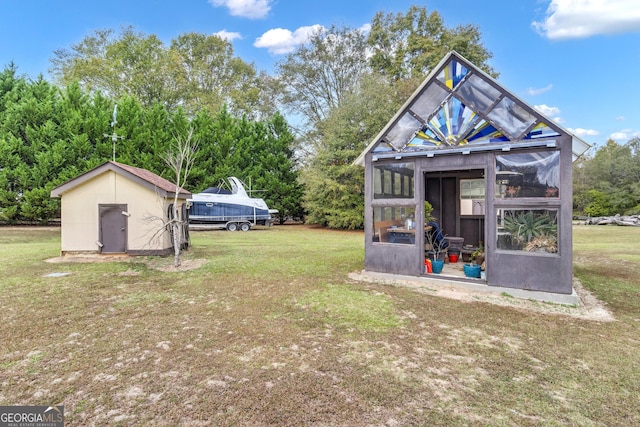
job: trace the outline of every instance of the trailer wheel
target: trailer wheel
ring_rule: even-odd
[[[230,222],[232,223],[227,223],[226,228],[229,231],[237,231],[238,227],[238,225],[239,224],[235,223]]]
[[[245,232],[249,231],[251,227],[249,223],[242,223],[240,226],[240,230]]]

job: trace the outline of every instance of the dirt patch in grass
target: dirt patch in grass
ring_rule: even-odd
[[[593,294],[583,287],[579,280],[574,277],[573,287],[579,298],[579,305],[568,305],[544,302],[531,299],[516,298],[510,295],[500,295],[493,293],[478,291],[452,286],[426,285],[422,282],[401,279],[391,280],[372,278],[357,272],[349,275],[352,280],[361,281],[375,281],[394,286],[407,287],[418,292],[429,294],[434,296],[452,299],[465,302],[483,302],[525,310],[543,313],[564,315],[587,320],[606,322],[615,320],[611,312]]]
[[[124,254],[107,255],[99,254],[70,254],[48,259],[45,262],[52,263],[91,263],[114,262],[131,262],[142,263],[151,269],[166,272],[171,272],[188,271],[197,269],[204,265],[207,261],[206,259],[181,259],[181,266],[175,267],[173,264],[173,257],[134,257]],[[136,275],[136,273],[127,274],[126,272],[120,275]]]
[[[187,259],[181,260],[180,266],[176,267],[173,264],[173,258],[167,259],[149,260],[146,263],[149,268],[165,272],[174,272],[194,270],[199,268],[208,261],[205,259]]]

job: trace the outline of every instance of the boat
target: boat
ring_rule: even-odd
[[[252,226],[259,225],[271,226],[272,222],[271,214],[278,212],[269,208],[262,198],[253,198],[248,195],[241,181],[235,177],[228,177],[228,189],[221,187],[210,187],[200,193],[193,194],[191,199],[187,200],[189,223],[189,229],[221,229],[225,228],[230,231],[249,231]]]

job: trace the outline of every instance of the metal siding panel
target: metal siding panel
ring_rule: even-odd
[[[488,268],[489,286],[499,286],[522,289],[568,294],[572,293],[572,280],[570,272],[566,272],[565,261],[560,256],[548,255],[535,255],[524,253],[509,254],[495,253],[495,259]]]
[[[127,228],[127,217],[121,213],[127,210],[127,205],[99,205],[100,238],[102,245],[100,253],[126,253]]]
[[[400,244],[370,244],[365,261],[365,267],[366,271],[383,272],[393,274],[416,276],[420,276],[422,272],[422,266],[416,258],[417,252],[421,258],[423,251],[418,251],[418,245]]]

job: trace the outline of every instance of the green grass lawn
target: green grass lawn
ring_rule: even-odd
[[[402,287],[349,281],[347,274],[363,268],[363,233],[316,229],[302,226],[280,226],[243,233],[219,231],[192,232],[192,248],[182,257],[186,264],[200,267],[173,272],[158,267],[171,266],[172,258],[135,258],[121,262],[48,263],[61,250],[58,228],[0,228],[0,405],[64,405],[67,426],[104,425],[376,426],[381,425],[621,426],[640,425],[640,227],[574,226],[574,271],[585,287],[608,306],[616,321],[600,322],[479,302],[463,302],[421,293]]]

